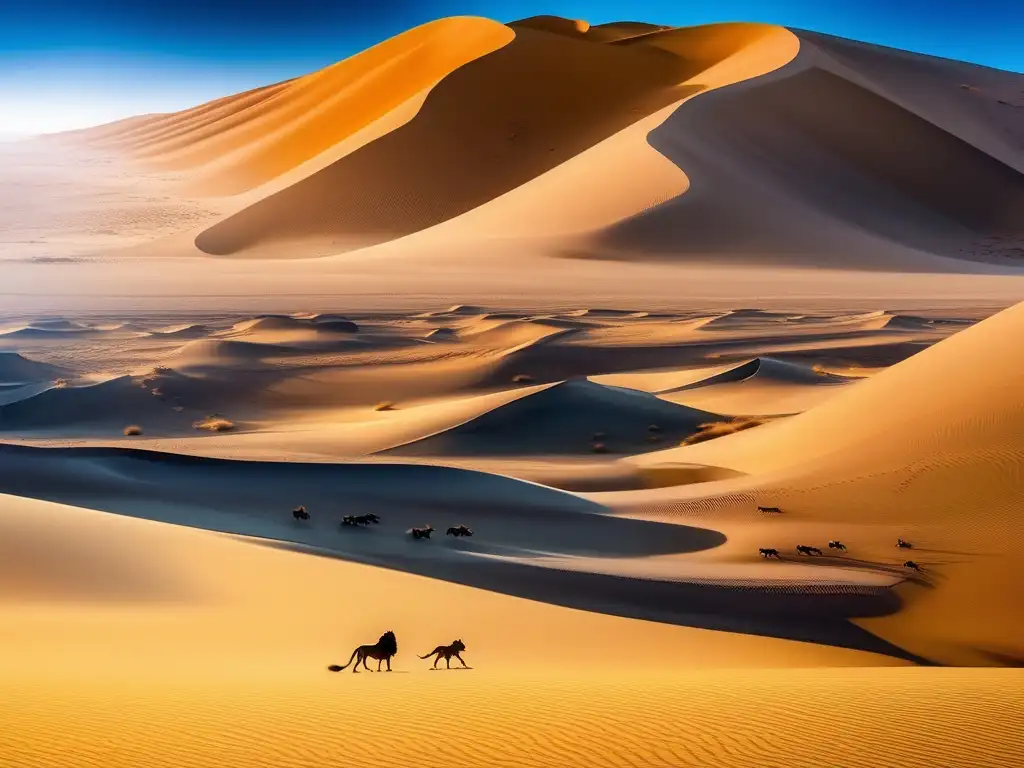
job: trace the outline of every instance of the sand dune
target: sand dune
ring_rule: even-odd
[[[801,412],[834,396],[841,390],[834,386],[853,383],[858,379],[815,370],[796,363],[765,357],[723,366],[675,371],[659,371],[613,374],[594,378],[603,383],[631,387],[654,393],[666,400],[729,415],[775,415]]]
[[[128,149],[148,161],[170,169],[203,169],[200,189],[208,193],[229,194],[244,191],[275,178],[336,145],[462,65],[507,44],[512,37],[510,29],[489,20],[466,17],[445,19],[418,27],[319,72],[146,122],[106,131],[94,140],[101,146]]]
[[[220,255],[266,250],[273,243],[300,241],[305,254],[328,254],[370,245],[430,227],[486,202],[551,169],[621,129],[697,90],[684,83],[714,64],[713,58],[676,56],[669,46],[596,44],[527,27],[517,27],[514,39],[507,45],[456,70],[436,85],[414,120],[322,170],[206,230],[195,241],[202,250]],[[689,33],[693,38],[714,38],[718,56],[730,55],[773,28],[751,25],[739,31],[724,27]],[[590,97],[599,82],[601,99]]]
[[[52,365],[28,359],[15,352],[0,351],[0,385],[36,383],[45,381],[50,382],[59,378],[65,373],[59,368]]]
[[[61,501],[85,500],[106,510],[311,546],[349,560],[375,564],[560,605],[709,628],[820,642],[908,659],[913,658],[847,623],[849,618],[890,614],[899,604],[891,587],[893,573],[863,574],[839,567],[832,577],[806,575],[808,566],[772,571],[764,565],[651,571],[647,557],[681,555],[720,546],[725,537],[716,531],[694,526],[637,521],[603,514],[602,507],[574,495],[496,475],[435,466],[380,463],[339,465],[224,461],[120,450],[84,449],[33,449],[5,446],[0,482],[6,492]],[[472,539],[413,543],[405,529],[431,520],[437,528],[462,522],[477,531]],[[382,523],[367,530],[338,527],[341,514],[374,511],[382,517]],[[287,511],[300,500],[316,515],[310,526],[297,526]],[[57,487],[46,479],[61,467],[67,479]],[[561,567],[559,557],[572,558],[573,569]],[[619,564],[609,570],[608,558]]]
[[[573,380],[526,389],[522,396],[439,434],[396,448],[391,452],[406,455],[451,455],[462,456],[488,454],[524,455],[531,454],[593,454],[595,443],[604,446],[603,450],[625,453],[633,453],[656,448],[661,441],[677,442],[696,431],[699,424],[716,420],[715,414],[667,403],[646,393],[599,384],[585,380]]]
[[[965,259],[1007,262],[1020,238],[1024,192],[1020,148],[1009,150],[1004,136],[996,154],[996,128],[985,119],[987,111],[958,86],[961,81],[996,81],[1009,88],[1018,76],[921,56],[911,64],[906,53],[800,32],[800,52],[795,61],[775,73],[700,97],[683,106],[650,135],[652,145],[688,173],[691,184],[687,193],[612,228],[598,239],[603,248],[700,256],[732,254],[744,260],[764,259],[833,264],[844,254],[855,254],[860,269],[925,268],[924,252]],[[982,237],[996,237],[1003,246],[983,247]],[[925,160],[936,155],[948,159],[940,167]],[[863,124],[875,125],[879,133],[861,132]],[[929,269],[951,268],[933,260]],[[782,222],[800,220],[798,229]]]
[[[872,629],[934,659],[963,663],[992,663],[992,658],[1020,658],[1021,613],[1016,609],[1021,599],[1013,573],[1020,567],[1016,547],[1022,536],[1016,475],[1022,458],[1020,408],[1011,393],[1018,389],[1024,367],[1015,339],[1024,320],[1024,306],[1017,305],[857,385],[799,416],[715,441],[637,459],[642,462],[679,461],[723,466],[754,474],[759,480],[740,495],[709,500],[709,504],[751,503],[751,497],[780,499],[802,519],[840,524],[885,525],[892,534],[916,539],[921,550],[912,554],[925,567],[931,589],[912,595],[911,607],[897,619],[871,623]],[[868,545],[874,554],[895,560],[892,544],[878,537]]]
[[[171,410],[170,405],[161,402],[148,391],[141,388],[129,375],[99,383],[65,387],[48,388],[33,395],[0,406],[0,430],[7,432],[14,430],[21,432],[55,431],[61,434],[76,433],[93,434],[94,428],[109,436],[117,435],[128,425],[143,421],[148,424],[162,424],[165,428],[176,423],[182,428],[187,428],[188,424],[184,416]]]
[[[55,328],[28,326],[26,327],[0,332],[0,338],[13,339],[61,339],[98,333],[98,331],[88,328]]]
[[[444,19],[410,31],[320,72],[176,113],[94,129],[76,136],[203,178],[206,191],[235,196],[217,207],[219,220],[207,226],[208,213],[182,221],[181,233],[146,253],[284,258],[325,256],[366,249],[362,257],[390,257],[417,267],[489,251],[501,271],[516,252],[538,257],[679,263],[701,270],[785,263],[799,284],[808,265],[860,271],[979,272],[1014,270],[1023,247],[1024,170],[1012,113],[1000,103],[1021,89],[1018,75],[773,26],[736,23],[677,29],[627,22],[593,26],[578,20],[537,17],[506,25],[474,18]],[[867,121],[885,130],[868,134],[858,129]],[[940,167],[928,159],[940,155],[949,160]],[[599,272],[625,274],[609,265]]]
[[[305,319],[286,316],[265,316],[238,323],[220,334],[222,338],[266,345],[275,344],[291,344],[307,342],[315,343],[346,338],[359,331],[357,324],[349,320],[331,317]]]
[[[255,692],[232,723],[266,711],[265,733],[290,733],[284,760],[304,743],[284,702],[330,696],[346,712],[386,704],[391,718],[419,716],[424,701],[480,696],[459,743],[485,765],[513,755],[525,765],[587,764],[598,741],[611,764],[638,749],[620,718],[677,717],[699,695],[702,723],[735,723],[719,752],[699,750],[692,734],[643,726],[660,744],[676,745],[664,764],[736,763],[761,765],[777,728],[802,722],[804,704],[849,696],[835,732],[826,729],[819,705],[806,714],[825,739],[878,731],[907,696],[926,703],[931,723],[945,716],[941,696],[1006,703],[1002,679],[974,669],[946,685],[937,670],[918,669],[893,678],[881,666],[931,663],[1008,665],[1019,659],[1016,574],[1015,415],[1020,362],[1013,344],[1024,310],[1016,309],[965,331],[954,313],[887,311],[735,313],[734,324],[669,339],[667,329],[730,314],[605,309],[497,312],[476,305],[445,312],[303,313],[132,318],[137,329],[206,327],[199,340],[107,333],[79,342],[34,342],[25,353],[47,365],[73,358],[76,381],[99,381],[121,365],[134,373],[92,386],[57,389],[0,409],[4,437],[29,445],[0,445],[0,492],[0,523],[0,668],[18,708],[18,740],[0,738],[0,761],[77,765],[119,726],[135,763],[161,753],[177,765],[196,759],[195,734],[218,735],[226,764],[268,754],[258,738],[236,754],[221,710],[243,691]],[[664,398],[740,396],[763,405],[785,391],[834,393],[796,416],[704,444],[628,457],[681,439],[696,424],[721,417]],[[821,348],[870,340],[916,339],[926,351],[856,382],[810,368]],[[516,689],[568,711],[558,733],[593,728],[609,734],[576,741],[545,737],[516,752],[492,746],[498,724],[518,723]],[[395,676],[331,676],[322,669],[390,626],[400,634]],[[947,747],[943,729],[912,750],[894,736],[887,756],[942,754],[950,764],[1005,764],[999,745],[964,740]],[[428,672],[411,656],[457,635],[467,641],[473,670],[452,678]],[[352,764],[401,762],[406,741],[346,741],[337,747]],[[594,378],[528,384],[507,374],[527,363],[543,382],[562,366],[590,368]],[[199,434],[191,423],[215,410],[240,423],[235,433]],[[148,701],[109,723],[102,701],[136,690]],[[796,542],[824,546],[831,537],[845,540],[850,552],[814,558],[795,555]],[[318,324],[353,323],[360,329],[320,349]],[[811,358],[776,359],[763,351],[783,343],[810,344]],[[379,513],[382,523],[362,530],[339,526],[342,514]],[[970,732],[997,739],[1014,723],[995,715]],[[719,711],[707,709],[733,677],[719,666],[746,667]],[[859,666],[856,680],[827,669],[771,671],[767,667]],[[406,529],[430,522],[439,530],[430,541],[411,541]],[[803,696],[771,718],[773,697],[799,689]],[[132,741],[133,724],[181,737]],[[118,433],[133,410],[146,432],[130,439]],[[454,339],[430,344],[421,338],[436,327],[452,327]],[[580,691],[615,707],[577,708]],[[442,535],[456,523],[475,529],[467,540]],[[778,563],[756,555],[762,545],[781,549]],[[832,748],[802,762],[832,766]],[[313,519],[299,524],[289,512],[304,503]],[[897,535],[915,541],[910,555],[892,546]],[[783,515],[760,515],[756,504],[780,505]],[[121,327],[110,317],[89,320],[88,327]],[[599,430],[610,454],[590,453]],[[908,556],[923,564],[922,574],[901,567]],[[399,401],[381,412],[372,403],[392,396]],[[89,713],[67,725],[72,706]]]
[[[264,765],[268,754],[316,756],[323,748],[357,766],[399,763],[499,765],[510,757],[527,766],[584,765],[599,759],[624,762],[660,743],[644,762],[653,765],[764,765],[763,755],[802,756],[778,738],[778,722],[800,723],[805,737],[830,744],[828,756],[804,758],[804,765],[827,765],[837,751],[854,760],[876,754],[882,733],[893,762],[935,758],[955,763],[963,750],[973,765],[1005,765],[1005,752],[1016,750],[1017,725],[1003,717],[1019,681],[965,671],[887,670],[757,670],[751,666],[857,665],[880,657],[805,644],[642,622],[567,609],[193,530],[5,496],[0,499],[0,525],[18,537],[5,540],[5,574],[18,573],[36,593],[0,593],[0,617],[5,649],[0,668],[11,717],[0,741],[0,759],[26,766],[76,766],[95,759],[110,765],[200,765],[214,742],[224,766]],[[455,746],[424,756],[420,731],[399,730],[393,738],[365,740],[365,720],[425,722],[458,694],[465,702],[456,715],[462,732]],[[400,640],[394,675],[329,676],[322,668],[386,627],[393,627]],[[463,675],[432,673],[412,655],[460,633],[470,648],[464,656],[477,668]],[[938,727],[952,700],[973,717],[969,740]],[[337,599],[355,585],[370,586],[376,599],[351,601],[339,612]],[[608,666],[624,648],[643,648],[626,672]],[[690,734],[724,728],[714,749]],[[533,736],[503,744],[499,736],[510,728]],[[571,642],[571,653],[551,655],[554,640]],[[98,735],[118,732],[116,755]],[[93,544],[94,563],[73,542]],[[891,722],[892,707],[905,713],[897,729]],[[552,729],[550,710],[564,711]],[[921,737],[906,739],[908,722]],[[746,670],[706,669],[739,664]]]
[[[179,326],[149,331],[149,335],[162,338],[192,339],[201,338],[207,335],[211,331],[208,327],[202,324],[188,324],[190,325]]]

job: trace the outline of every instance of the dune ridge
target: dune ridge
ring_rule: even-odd
[[[87,132],[84,137],[101,147],[129,150],[147,162],[173,169],[202,169],[196,187],[206,194],[237,194],[269,181],[334,146],[462,65],[509,43],[513,34],[504,26],[481,18],[455,17],[422,25],[318,72],[177,113],[92,134]]]

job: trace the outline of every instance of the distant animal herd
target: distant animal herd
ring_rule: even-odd
[[[804,544],[797,544],[794,551],[799,555],[808,557],[823,556],[823,552],[820,548]],[[763,547],[758,550],[760,556],[765,559],[782,559],[780,552],[777,548],[767,548]],[[849,550],[843,542],[831,539],[828,543],[828,548],[837,552],[845,553]],[[763,506],[757,505],[757,511],[764,514],[782,514],[782,509],[775,506]],[[913,560],[908,560],[903,563],[903,567],[918,572],[922,572],[922,567]],[[900,549],[912,549],[914,545],[910,542],[902,538],[897,538],[896,547]]]
[[[344,515],[339,523],[343,527],[363,527],[380,524],[381,519],[378,515],[371,513],[357,515]],[[430,539],[435,529],[429,525],[410,528],[406,533],[414,540]],[[471,528],[461,524],[447,528],[446,534],[456,538],[471,537],[475,534]],[[305,506],[299,506],[292,510],[293,519],[300,522],[307,522],[311,520],[311,516]]]

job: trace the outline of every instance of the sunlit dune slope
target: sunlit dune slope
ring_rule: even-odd
[[[512,24],[516,36],[509,44],[454,71],[434,87],[417,115],[406,124],[199,234],[195,244],[208,253],[221,255],[262,251],[279,256],[274,244],[300,242],[303,255],[324,255],[375,244],[421,230],[473,209],[541,175],[637,121],[705,87],[700,76],[762,37],[778,33],[778,28],[761,25],[716,25],[683,31],[660,32],[609,44]],[[721,84],[726,75],[708,75],[707,81]]]
[[[687,462],[727,467],[754,474],[758,498],[770,498],[804,521],[882,527],[889,535],[875,538],[873,556],[911,558],[924,568],[929,589],[910,593],[910,608],[894,617],[868,622],[883,637],[926,656],[953,663],[981,663],[999,658],[1024,658],[1024,613],[1024,588],[1019,577],[1024,539],[1024,487],[1020,482],[1024,459],[1024,352],[1018,342],[1024,330],[1024,303],[952,336],[796,417],[710,442],[641,457],[643,463]],[[898,534],[914,541],[915,550],[899,551],[893,547]],[[719,498],[715,504],[751,504],[747,495]]]
[[[277,177],[326,150],[377,119],[465,63],[507,44],[514,34],[503,25],[480,18],[458,17],[436,21],[413,29],[322,70],[286,82],[228,97],[185,111],[99,131],[92,134],[97,145],[128,150],[158,167],[177,169],[202,169],[200,191],[215,194],[235,194]]]

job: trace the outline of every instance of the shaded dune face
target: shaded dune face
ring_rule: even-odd
[[[858,267],[904,268],[908,261],[866,250],[871,238],[877,252],[891,244],[960,258],[990,260],[989,248],[977,248],[978,238],[993,237],[1012,247],[1024,234],[1024,174],[1020,173],[1021,151],[1006,148],[1001,124],[985,121],[985,104],[954,102],[949,92],[964,93],[958,82],[987,74],[980,68],[957,63],[955,71],[924,57],[911,68],[918,90],[909,87],[900,52],[801,33],[801,52],[795,61],[771,75],[705,95],[681,107],[648,137],[651,145],[688,174],[692,185],[684,194],[606,229],[594,241],[624,253],[678,255],[739,255],[790,261],[802,254],[813,255],[816,264],[850,266],[843,252],[855,249]],[[847,56],[833,59],[834,47]]]

